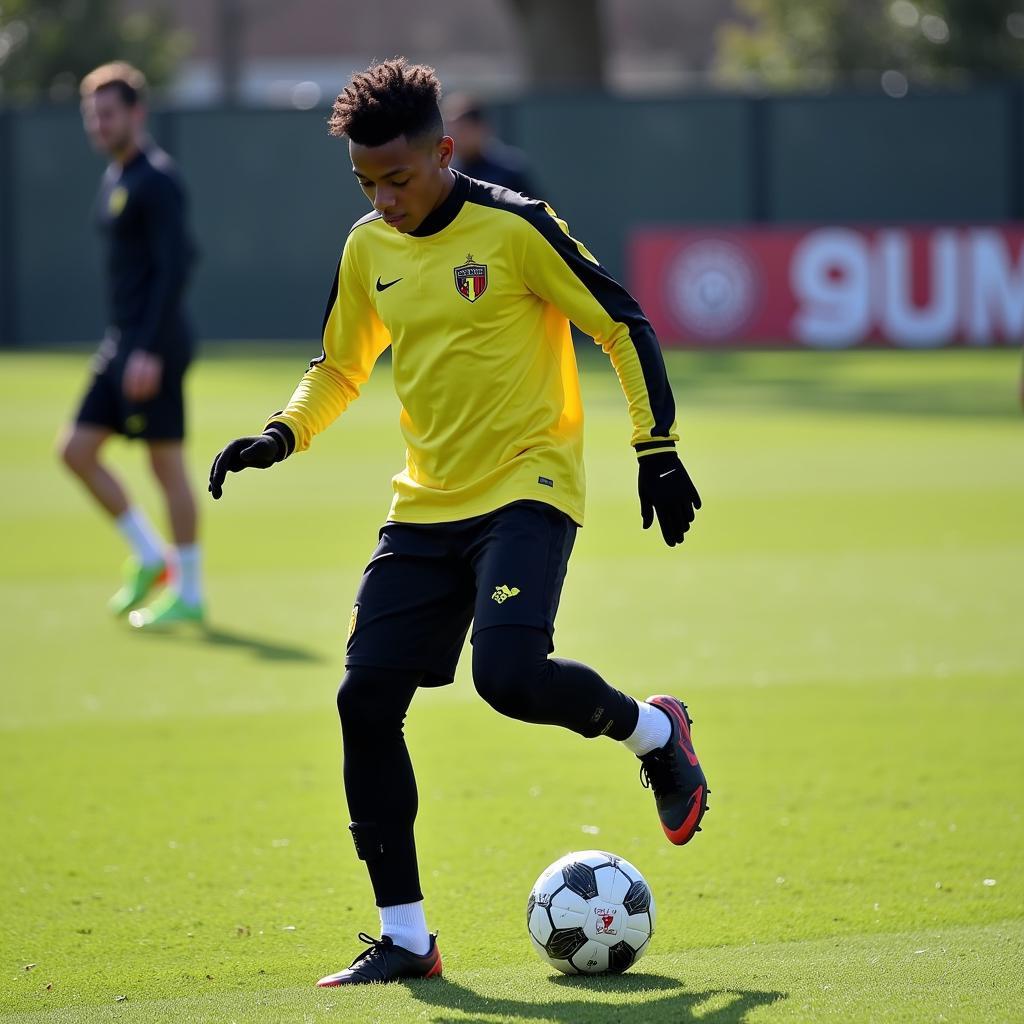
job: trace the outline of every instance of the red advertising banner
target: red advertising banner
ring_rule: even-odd
[[[953,344],[986,345],[1019,344],[1024,338],[1024,224],[985,226],[889,226],[867,227],[818,226],[791,228],[696,230],[654,227],[637,230],[631,238],[628,261],[631,288],[664,344],[696,347],[783,346],[835,349],[874,344],[910,348],[935,348]]]

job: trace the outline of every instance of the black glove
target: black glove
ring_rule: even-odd
[[[221,498],[223,485],[229,472],[239,472],[247,467],[265,469],[286,458],[294,448],[294,439],[291,431],[281,425],[274,424],[267,428],[262,435],[242,437],[232,441],[216,455],[211,468],[208,490],[215,500]]]
[[[638,491],[640,500],[643,528],[647,529],[653,524],[655,512],[665,541],[670,547],[682,542],[697,510],[701,507],[701,499],[685,468],[675,452],[663,451],[639,457]]]

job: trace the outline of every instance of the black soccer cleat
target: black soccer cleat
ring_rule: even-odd
[[[669,743],[641,757],[641,780],[644,786],[652,790],[663,829],[669,840],[676,845],[685,845],[700,829],[700,822],[707,809],[707,783],[692,743],[690,732],[691,721],[685,705],[675,697],[663,695],[647,697],[647,703],[657,707],[668,715],[672,730]]]
[[[358,938],[368,944],[368,948],[356,956],[349,968],[320,979],[316,987],[333,987],[358,984],[381,984],[403,979],[429,978],[441,976],[442,964],[436,941],[436,934],[430,935],[430,947],[426,955],[418,955],[396,944],[387,935],[378,940],[360,931]]]

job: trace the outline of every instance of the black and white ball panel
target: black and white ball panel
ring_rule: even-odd
[[[645,950],[654,928],[654,905],[650,890],[638,871],[628,862],[602,851],[585,851],[566,856],[552,865],[541,875],[529,897],[527,908],[528,929],[535,948],[544,960],[566,973],[624,972]]]

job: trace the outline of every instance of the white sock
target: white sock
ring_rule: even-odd
[[[390,937],[394,943],[418,955],[425,955],[430,947],[430,939],[426,923],[422,900],[418,902],[379,908],[382,935]]]
[[[636,727],[632,734],[622,741],[627,748],[639,757],[667,744],[671,737],[671,723],[667,714],[657,707],[644,701],[637,701],[639,715]]]
[[[202,590],[200,576],[200,544],[180,545],[175,550],[175,579],[173,584],[183,601],[190,605],[199,605],[202,601]]]
[[[129,507],[116,521],[117,528],[130,546],[137,560],[145,567],[152,568],[163,563],[165,559],[164,548],[161,539],[141,510],[135,507]]]

